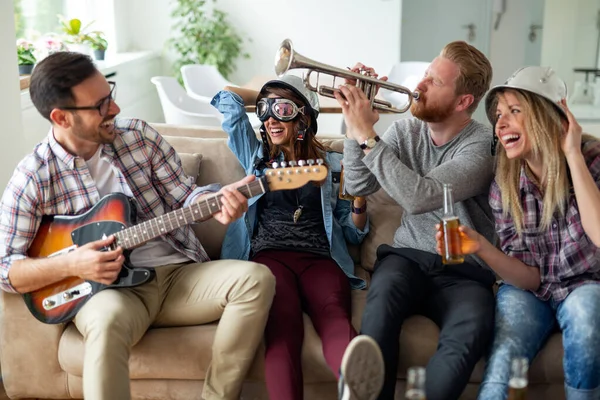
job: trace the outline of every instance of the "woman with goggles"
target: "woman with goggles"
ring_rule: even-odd
[[[303,400],[301,353],[304,333],[303,313],[307,313],[322,341],[326,362],[336,376],[344,375],[346,386],[359,399],[373,399],[377,396],[379,384],[357,388],[352,384],[367,380],[370,373],[383,383],[383,362],[379,348],[371,338],[359,336],[348,346],[356,334],[351,322],[351,289],[362,289],[367,286],[363,280],[354,276],[354,264],[345,243],[359,244],[368,232],[365,198],[356,198],[353,202],[338,198],[342,154],[327,150],[315,137],[317,130],[318,101],[315,93],[306,89],[301,78],[288,75],[265,84],[259,93],[245,89],[228,87],[213,98],[212,103],[224,116],[222,127],[229,137],[228,145],[248,174],[264,175],[266,169],[282,162],[322,159],[329,170],[324,182],[307,184],[299,189],[269,192],[249,200],[249,209],[245,217],[230,225],[222,247],[221,257],[250,260],[267,265],[276,277],[276,293],[265,332],[265,377],[270,399]],[[256,113],[262,124],[260,130],[262,141],[257,138],[244,109],[244,101],[256,103]],[[342,360],[352,360],[353,354],[367,354],[366,363],[375,367],[352,365],[352,361],[342,367]]]

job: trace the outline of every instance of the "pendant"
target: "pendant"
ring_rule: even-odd
[[[303,206],[299,206],[296,210],[293,215],[293,220],[295,224],[296,224],[299,219],[300,218],[302,214],[302,210]]]

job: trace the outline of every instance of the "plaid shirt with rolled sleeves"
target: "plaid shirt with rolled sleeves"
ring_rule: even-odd
[[[530,266],[536,266],[540,269],[541,285],[534,293],[541,300],[563,301],[573,289],[585,283],[600,283],[600,251],[586,234],[582,226],[581,217],[574,192],[572,188],[569,195],[566,215],[555,214],[547,230],[541,232],[538,227],[541,222],[543,200],[541,192],[527,176],[522,166],[520,178],[520,189],[524,218],[523,230],[521,236],[517,235],[511,215],[503,216],[500,188],[494,180],[490,192],[489,201],[494,214],[502,251]],[[586,163],[595,182],[600,188],[600,142],[591,140],[583,143],[582,150]]]
[[[57,142],[51,130],[46,138],[34,148],[33,153],[25,157],[18,165],[4,192],[0,206],[0,289],[10,292],[16,292],[9,280],[8,273],[14,261],[25,258],[29,247],[36,234],[43,215],[78,215],[84,213],[100,200],[98,191],[84,160],[69,153]],[[115,120],[115,127],[118,131],[115,141],[111,144],[102,146],[101,157],[110,162],[115,170],[122,188],[128,187],[133,194],[138,220],[144,221],[190,204],[202,193],[218,191],[219,185],[215,184],[202,187],[196,186],[192,178],[185,175],[179,156],[161,135],[143,121],[132,119]],[[192,230],[190,224],[164,235],[164,239],[176,249],[196,262],[208,261],[209,257]]]

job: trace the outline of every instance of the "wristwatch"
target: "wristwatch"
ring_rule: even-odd
[[[380,141],[380,138],[377,134],[376,136],[369,138],[362,143],[359,144],[361,149],[363,149],[363,150],[368,148],[370,149],[374,147],[376,143]]]

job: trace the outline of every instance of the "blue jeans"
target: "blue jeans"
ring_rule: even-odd
[[[558,325],[562,332],[564,352],[563,363],[566,396],[568,400],[591,399],[600,399],[600,284],[586,284],[576,288],[560,303],[540,300],[531,293],[503,283],[498,291],[497,298],[494,337],[482,384],[479,393],[479,399],[507,399],[507,394],[511,359],[518,356],[525,357],[531,362]]]

